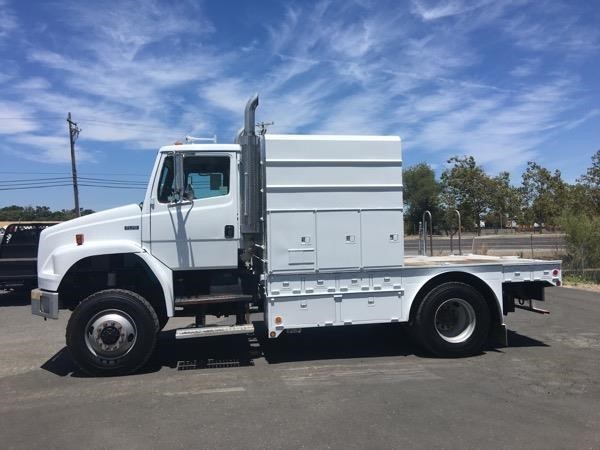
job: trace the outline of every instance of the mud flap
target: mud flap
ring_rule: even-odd
[[[506,324],[501,324],[499,325],[495,325],[490,331],[490,335],[489,340],[490,344],[497,348],[503,348],[508,346]]]

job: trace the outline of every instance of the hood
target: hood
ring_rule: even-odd
[[[141,210],[138,204],[132,204],[102,211],[74,219],[49,227],[41,232],[38,251],[38,271],[44,266],[48,258],[56,248],[67,245],[76,246],[75,234],[83,234],[85,243],[110,240],[123,240],[132,241],[141,247]]]

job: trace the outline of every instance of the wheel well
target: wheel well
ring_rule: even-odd
[[[99,255],[84,258],[75,263],[63,277],[58,290],[62,308],[74,309],[84,299],[93,293],[105,289],[114,288],[130,290],[144,297],[153,307],[159,316],[166,315],[166,310],[163,290],[156,276],[145,262],[135,254],[129,253],[119,254]]]
[[[428,293],[434,288],[442,283],[451,282],[460,282],[470,285],[482,294],[488,305],[491,315],[491,323],[494,325],[502,325],[501,313],[497,297],[489,286],[482,280],[476,276],[465,272],[447,272],[436,276],[423,285],[416,296],[411,305],[409,317],[409,321],[412,323],[415,315],[420,304]]]

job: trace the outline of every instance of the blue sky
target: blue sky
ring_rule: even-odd
[[[82,177],[136,181],[135,188],[147,180],[158,147],[189,135],[218,136],[220,142],[230,142],[242,123],[243,105],[254,91],[262,95],[257,119],[276,122],[270,132],[287,133],[397,134],[403,138],[405,166],[425,160],[440,172],[449,156],[473,154],[489,173],[508,170],[517,184],[527,160],[534,160],[551,169],[559,168],[567,181],[574,181],[590,164],[592,155],[600,146],[600,4],[596,1],[491,0],[335,1],[182,2],[126,1],[108,2],[0,1],[0,180],[69,177],[70,163],[65,117],[69,110],[82,130],[77,145],[78,169]],[[72,191],[68,186],[31,190],[0,191],[0,206],[45,204],[54,208],[72,208]],[[101,209],[142,200],[143,190],[81,187],[81,207]]]

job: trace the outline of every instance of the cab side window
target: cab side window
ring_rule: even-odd
[[[174,160],[173,156],[167,156],[164,160],[162,169],[161,169],[157,194],[158,201],[162,203],[168,203],[172,201],[173,190],[174,186]]]
[[[190,156],[184,158],[185,186],[187,197],[191,199],[201,199],[228,195],[230,184],[230,162],[229,157],[223,156]]]

